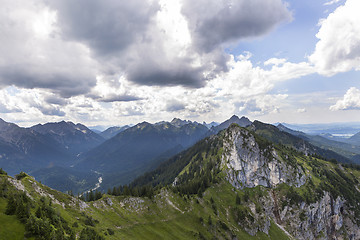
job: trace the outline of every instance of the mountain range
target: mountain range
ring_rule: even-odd
[[[96,133],[83,125],[65,121],[54,123],[39,124],[28,128],[23,128],[11,123],[0,120],[0,166],[11,175],[24,171],[28,172],[41,182],[61,191],[71,191],[79,193],[92,188],[102,180],[100,189],[104,190],[120,184],[128,184],[133,180],[146,172],[153,170],[163,162],[188,148],[208,136],[215,135],[224,130],[234,123],[248,129],[272,142],[293,148],[309,156],[313,155],[347,164],[358,163],[360,152],[360,147],[357,145],[329,140],[321,136],[315,136],[292,130],[281,124],[275,126],[257,121],[252,122],[246,117],[238,117],[234,115],[223,123],[208,125],[175,118],[169,122],[164,121],[152,124],[145,122],[140,123],[133,126],[111,127],[100,133]]]
[[[311,152],[317,150],[303,139],[279,130],[276,126],[254,121],[251,125],[244,127],[234,124],[216,134],[209,135],[183,151],[161,162],[157,167],[135,179],[132,183],[108,189],[106,194],[98,192],[81,199],[50,189],[23,172],[13,178],[7,175],[5,171],[0,170],[0,222],[4,223],[0,229],[0,238],[9,239],[22,239],[26,237],[53,239],[350,239],[355,240],[360,238],[360,167],[334,161]],[[169,134],[180,128],[167,123],[155,124],[139,123],[131,132],[141,129],[147,133],[152,133],[168,129]]]
[[[170,157],[189,147],[199,140],[203,138],[209,129],[201,124],[189,122],[180,122],[177,118],[171,122],[166,122],[155,124],[144,122],[138,124],[121,132],[97,147],[86,153],[81,161],[74,167],[75,169],[100,172],[104,175],[103,180],[103,185],[107,187],[116,184],[126,184],[144,172],[152,169],[160,163]]]
[[[32,129],[19,127],[15,124],[6,122],[0,119],[0,166],[7,170],[11,174],[19,173],[19,171],[30,171],[37,168],[50,166],[56,164],[63,165],[63,163],[69,160],[71,156],[64,150],[66,150],[63,146],[59,146],[55,140]]]
[[[30,129],[35,131],[56,141],[61,147],[66,149],[70,154],[74,155],[78,155],[84,152],[86,152],[104,142],[105,140],[103,137],[95,133],[82,124],[76,124],[69,122],[62,121],[57,123],[47,123],[43,125],[39,124],[31,127]]]
[[[315,146],[316,146],[324,150],[329,150],[338,154],[342,156],[333,156],[329,158],[334,158],[340,161],[344,161],[343,157],[347,158],[346,162],[350,159],[354,163],[360,164],[360,139],[356,139],[359,134],[356,134],[348,140],[343,139],[340,141],[336,141],[325,137],[321,135],[311,135],[300,131],[296,131],[292,130],[281,124],[278,124],[277,127],[280,131],[286,132],[294,136],[301,138]]]

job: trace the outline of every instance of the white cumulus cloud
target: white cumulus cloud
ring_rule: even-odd
[[[334,111],[339,110],[360,110],[360,90],[354,87],[351,87],[346,93],[343,98],[337,101],[336,104],[331,106],[330,109],[330,110]]]
[[[319,40],[316,46],[314,53],[309,57],[309,61],[314,64],[318,72],[319,73],[326,76],[331,76],[341,72],[346,72],[353,69],[360,70],[360,13],[359,15],[360,4],[360,0],[347,0],[345,4],[339,7],[325,19],[321,20],[320,24],[321,26],[319,31],[316,36]]]

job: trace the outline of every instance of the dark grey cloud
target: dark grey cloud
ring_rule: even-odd
[[[93,108],[93,105],[90,103],[82,103],[84,104],[80,104],[76,105],[76,107],[83,108]]]
[[[51,104],[63,106],[67,105],[68,101],[67,101],[63,98],[59,97],[55,95],[49,95],[51,96],[46,96],[44,100],[48,103]]]
[[[146,41],[144,34],[152,20],[153,17],[159,9],[159,5],[155,2],[151,2],[144,0],[133,0],[129,1],[121,0],[79,0],[75,1],[69,0],[54,0],[46,2],[49,6],[57,11],[58,23],[60,26],[62,36],[66,39],[74,40],[82,42],[89,46],[94,53],[99,57],[114,57],[133,43],[139,41]]]
[[[220,73],[228,70],[227,62],[230,60],[230,56],[223,51],[223,44],[251,37],[255,37],[264,35],[276,27],[280,23],[291,19],[291,14],[287,8],[286,4],[279,0],[256,0],[248,1],[244,0],[236,1],[201,0],[197,1],[185,0],[182,9],[182,13],[188,21],[191,37],[193,41],[191,49],[201,58],[201,64],[196,67],[193,63],[200,59],[193,59],[188,56],[169,59],[166,53],[162,52],[161,39],[155,38],[150,47],[141,53],[133,54],[135,64],[126,65],[125,69],[128,79],[139,84],[146,85],[174,86],[179,85],[195,88],[204,86],[208,80],[215,78]],[[157,39],[159,43],[154,43]]]
[[[167,102],[165,109],[166,108],[165,110],[169,112],[174,112],[179,111],[185,109],[186,105],[185,104],[181,102],[176,100],[172,100],[172,101]]]
[[[29,0],[21,2],[17,1],[7,1],[3,7],[8,11],[0,11],[0,43],[0,87],[4,87],[12,85],[28,89],[39,88],[47,89],[64,97],[69,97],[82,94],[88,92],[96,83],[96,72],[94,68],[94,61],[90,59],[85,48],[77,43],[64,41],[59,35],[54,33],[50,36],[38,36],[34,30],[34,23],[41,15],[44,8],[42,1],[35,1]]]
[[[99,101],[104,102],[126,102],[137,101],[142,100],[142,98],[134,96],[128,95],[119,95],[114,94],[101,98],[99,98]]]
[[[205,78],[202,71],[202,68],[198,68],[190,66],[188,64],[180,62],[175,62],[179,65],[174,65],[174,63],[165,63],[161,66],[155,64],[154,66],[150,61],[146,66],[142,66],[138,65],[134,68],[129,71],[127,75],[128,79],[139,84],[144,85],[151,85],[172,86],[176,86],[180,85],[188,87],[196,87],[194,88],[202,87],[205,83]],[[146,64],[146,62],[143,63]]]
[[[216,77],[219,72],[226,71],[229,57],[220,46],[225,43],[249,37],[260,36],[268,32],[281,22],[290,19],[291,15],[282,0],[240,0],[236,1],[200,0],[194,1],[184,0],[182,12],[188,21],[193,45],[179,56],[178,51],[171,52],[166,44],[166,33],[156,25],[156,16],[160,8],[158,1],[146,0],[79,0],[75,1],[69,0],[24,0],[23,5],[32,15],[13,14],[12,11],[21,11],[15,1],[6,3],[11,11],[0,11],[0,54],[0,87],[12,85],[29,89],[38,88],[46,89],[63,98],[90,93],[96,82],[96,75],[110,76],[114,78],[125,74],[130,81],[142,85],[173,86],[179,85],[194,88],[203,87],[208,80]],[[48,38],[36,38],[30,23],[46,7],[56,11],[55,29]],[[140,100],[129,96],[115,96],[98,100],[103,102],[120,101],[133,101]],[[45,99],[48,103],[62,106],[66,102],[53,98]]]
[[[38,106],[37,108],[45,115],[55,116],[59,116],[61,117],[66,115],[65,112],[60,109],[61,108],[50,106]]]
[[[37,88],[49,89],[62,97],[67,98],[86,93],[91,90],[91,88],[95,86],[96,82],[95,75],[92,75],[92,72],[88,72],[76,71],[76,69],[65,69],[57,70],[55,66],[53,69],[45,67],[40,69],[38,64],[33,62],[28,64],[24,63],[13,65],[10,63],[5,66],[0,66],[0,85],[5,86],[16,85],[16,86],[30,89]]]
[[[236,41],[247,38],[261,36],[274,29],[279,23],[291,20],[291,14],[287,8],[286,4],[281,0],[231,0],[199,0],[195,1],[191,0],[184,0],[182,12],[188,20],[191,35],[197,50],[203,52],[211,52],[222,44],[228,42]]]

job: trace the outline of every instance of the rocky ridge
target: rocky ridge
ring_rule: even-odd
[[[226,132],[225,137],[228,141],[224,141],[224,147],[223,164],[226,164],[228,170],[227,173],[227,179],[233,186],[238,188],[251,187],[255,187],[259,185],[266,187],[274,187],[281,183],[287,183],[299,187],[305,184],[306,180],[306,176],[303,170],[299,167],[295,168],[281,161],[281,160],[273,146],[269,145],[266,149],[261,149],[259,145],[256,141],[254,135],[250,134],[247,130],[233,127]]]
[[[288,204],[289,199],[285,199],[277,195],[276,187],[284,183],[297,189],[312,180],[312,175],[299,164],[295,165],[291,165],[284,161],[273,145],[259,144],[259,140],[252,134],[248,130],[232,124],[225,132],[223,147],[224,149],[221,164],[226,173],[226,178],[236,189],[253,188],[259,186],[264,187],[268,194],[263,194],[265,195],[258,200],[263,209],[257,211],[254,203],[249,203],[248,205],[257,223],[253,225],[239,222],[249,234],[254,236],[259,231],[268,233],[271,221],[275,221],[279,225],[283,227],[293,238],[298,239],[360,239],[360,227],[355,218],[351,208],[344,197],[340,196],[334,197],[329,192],[323,191],[322,197],[315,202],[309,203],[301,200],[299,203]]]

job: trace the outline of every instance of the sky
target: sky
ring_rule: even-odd
[[[108,126],[132,124],[144,121],[155,122],[164,120],[169,121],[175,117],[201,122],[224,121],[234,114],[266,122],[310,123],[355,122],[360,120],[360,0],[354,0],[143,0],[76,0],[0,0],[0,117],[6,121],[17,123],[21,126],[30,126],[39,123],[65,121],[80,122],[88,126]]]

